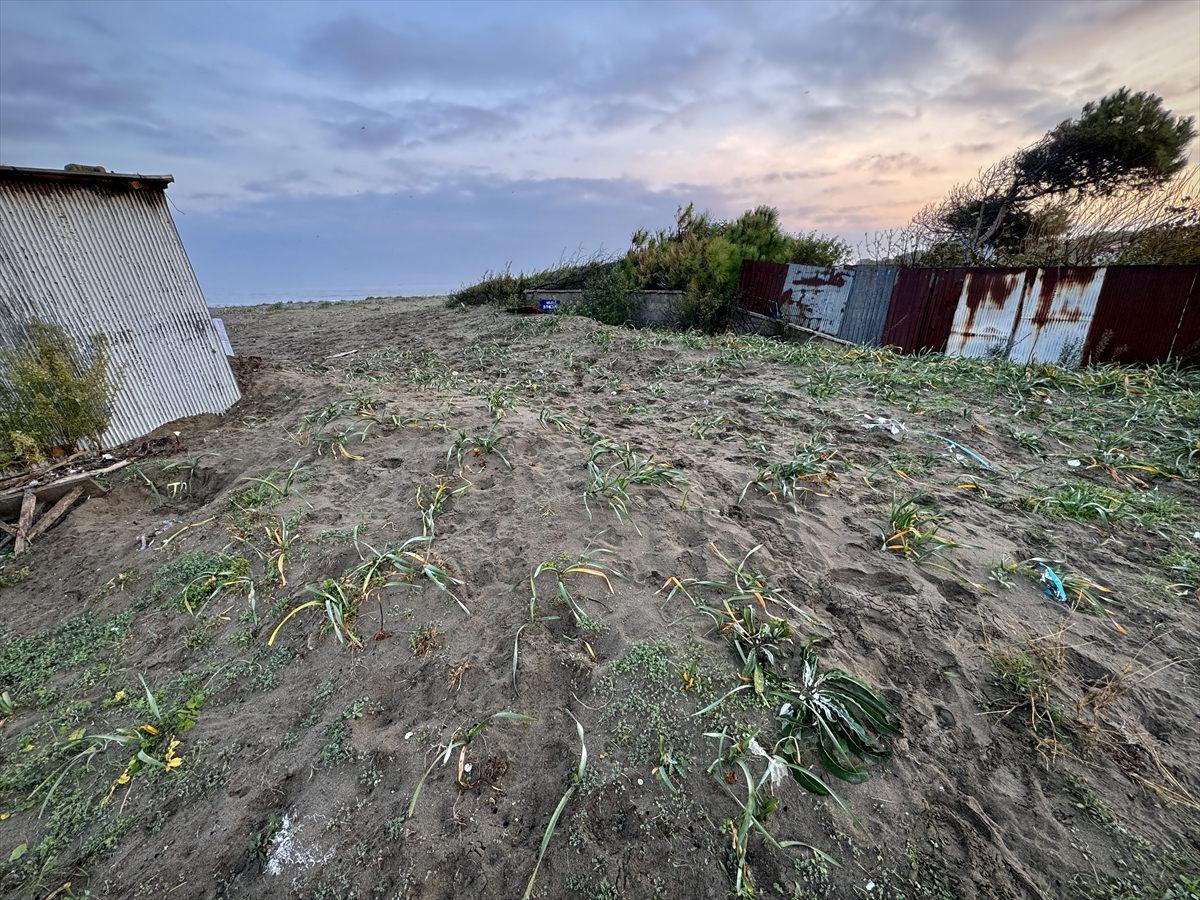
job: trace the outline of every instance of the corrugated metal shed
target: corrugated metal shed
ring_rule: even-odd
[[[146,434],[161,425],[188,415],[225,412],[239,397],[238,388],[210,320],[208,309],[170,214],[164,191],[171,177],[80,173],[0,167],[0,346],[15,350],[24,344],[24,325],[34,318],[60,325],[83,348],[95,332],[108,336],[112,369],[120,379],[112,422],[101,443],[106,448]]]
[[[838,334],[844,309],[855,275],[855,269],[846,267],[826,267],[792,264],[788,268],[780,303],[782,318],[798,326],[832,335]]]
[[[1145,364],[1172,357],[1200,363],[1200,266],[1121,266],[1108,268],[1082,352],[1084,364],[1112,363],[1127,364]]]
[[[895,267],[881,266],[858,266],[852,283],[843,314],[838,337],[852,342],[873,345],[878,345],[887,315],[894,285],[899,269]]]

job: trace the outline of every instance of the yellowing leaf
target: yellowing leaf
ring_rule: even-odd
[[[151,725],[148,724],[141,726],[141,729],[147,733],[155,736],[159,734],[158,729]]]

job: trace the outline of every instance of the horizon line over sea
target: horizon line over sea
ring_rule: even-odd
[[[204,289],[204,295],[209,308],[223,307],[266,305],[279,302],[357,301],[372,297],[438,296],[446,295],[457,289],[443,284],[409,284],[396,286],[343,289],[318,288],[302,289],[287,289],[264,291],[249,291],[234,289]]]

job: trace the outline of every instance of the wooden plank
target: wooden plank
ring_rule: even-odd
[[[28,535],[37,501],[36,494],[31,490],[27,490],[23,496],[20,513],[17,525],[17,532],[15,540],[14,555],[20,555],[28,548]]]
[[[35,471],[29,471],[13,476],[0,479],[0,487],[6,490],[11,487],[19,487],[23,486],[33,479],[39,479],[52,472],[69,465],[79,458],[85,455],[88,451],[78,451],[66,457]]]
[[[31,541],[43,533],[68,511],[71,506],[83,495],[85,488],[81,484],[64,496],[48,511],[42,515],[35,525],[31,528],[27,537],[27,541]]]
[[[131,464],[132,460],[122,460],[103,468],[67,476],[44,485],[10,491],[0,495],[0,516],[8,516],[18,508],[26,490],[33,490],[40,501],[54,502],[78,485],[83,485],[88,496],[98,496],[106,493],[106,489],[93,479],[113,473]]]

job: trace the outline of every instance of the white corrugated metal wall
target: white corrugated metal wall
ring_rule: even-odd
[[[225,412],[240,397],[237,385],[210,321],[208,309],[167,206],[164,190],[55,182],[0,180],[0,347],[17,348],[22,344],[24,324],[34,318],[60,325],[83,348],[95,332],[108,336],[112,369],[120,378],[112,422],[101,443],[106,448],[146,434],[169,421],[196,414]]]
[[[1104,268],[1072,267],[1054,267],[1022,270],[973,270],[966,274],[945,351],[948,356],[979,357],[999,355],[1019,364],[1046,362],[1072,367],[1079,364],[1106,272]]]
[[[842,317],[855,275],[855,269],[850,267],[831,268],[790,263],[780,303],[781,311],[786,320],[805,328],[837,336],[841,323]]]
[[[1073,368],[1079,365],[1106,272],[1104,268],[1092,269],[1039,269],[1036,281],[1030,291],[1030,298],[1023,306],[1014,330],[1010,360],[1017,363],[1047,362]],[[1075,273],[1075,278],[1064,278],[1062,273]]]

